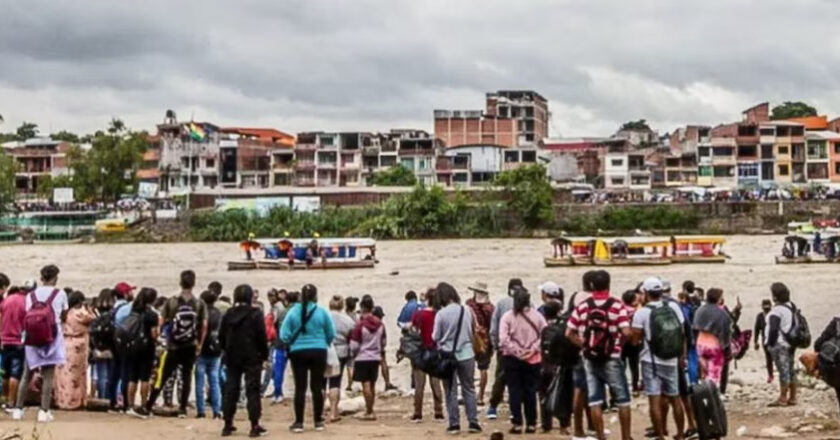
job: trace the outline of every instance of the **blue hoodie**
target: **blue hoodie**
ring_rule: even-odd
[[[287,343],[297,336],[288,348],[290,353],[303,350],[312,349],[326,350],[335,337],[335,328],[330,314],[323,308],[313,303],[308,303],[306,313],[310,316],[303,330],[298,334],[300,328],[303,315],[302,303],[295,303],[287,312],[281,328],[280,335],[281,340]]]

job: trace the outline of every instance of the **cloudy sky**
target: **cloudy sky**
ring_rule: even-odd
[[[196,1],[0,0],[0,113],[5,119],[0,131],[12,131],[22,120],[38,122],[44,132],[67,130],[85,133],[104,126],[111,117],[122,117],[131,128],[152,130],[170,107],[183,119],[207,120],[221,125],[268,126],[295,133],[306,130],[386,130],[396,127],[432,128],[432,109],[482,109],[485,92],[501,89],[535,89],[550,100],[552,135],[608,135],[624,120],[646,118],[662,131],[687,123],[715,123],[737,119],[741,110],[761,101],[805,100],[832,116],[840,115],[840,8],[836,1],[800,0],[609,1],[515,0],[208,0]]]

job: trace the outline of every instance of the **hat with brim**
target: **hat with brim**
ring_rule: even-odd
[[[468,289],[474,292],[485,293],[485,294],[489,293],[488,287],[487,283],[481,282],[476,282],[472,284],[474,285],[469,286]]]

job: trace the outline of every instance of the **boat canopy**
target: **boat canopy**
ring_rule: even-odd
[[[294,247],[305,247],[315,239],[321,247],[344,247],[349,246],[359,248],[367,248],[376,246],[376,240],[369,238],[283,238],[269,238],[267,239],[258,239],[256,240],[262,247],[274,245],[282,241],[288,241],[292,243]]]
[[[606,244],[611,245],[619,241],[624,241],[631,248],[636,248],[666,246],[671,244],[670,237],[605,237],[601,238],[597,237],[561,237],[553,240],[552,244],[586,245],[593,241],[600,241]]]
[[[681,244],[722,244],[726,242],[725,238],[721,236],[674,236],[674,242]]]

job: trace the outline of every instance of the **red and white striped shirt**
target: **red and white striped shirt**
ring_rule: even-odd
[[[567,328],[577,332],[582,337],[584,337],[587,321],[591,308],[589,298],[594,300],[595,305],[599,307],[604,305],[608,299],[612,298],[612,303],[608,311],[608,320],[609,332],[615,335],[612,356],[614,358],[620,358],[623,344],[623,338],[621,330],[630,326],[630,318],[628,313],[621,300],[610,296],[609,291],[603,291],[599,292],[593,292],[590,297],[581,301],[574,310],[567,324]]]

